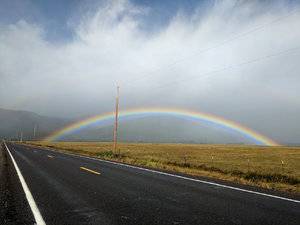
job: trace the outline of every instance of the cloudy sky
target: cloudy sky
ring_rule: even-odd
[[[36,1],[0,0],[0,107],[33,111],[44,115],[73,118],[105,112],[113,110],[116,84],[121,86],[121,108],[152,106],[175,107],[204,111],[233,120],[260,132],[280,142],[300,143],[300,1],[228,1],[160,0],[80,1],[62,0]]]

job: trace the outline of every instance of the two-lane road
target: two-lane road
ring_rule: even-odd
[[[283,224],[300,224],[300,206],[299,202],[238,190],[212,184],[198,182],[191,179],[184,179],[180,177],[136,168],[120,164],[61,153],[58,152],[8,143],[8,147],[25,180],[37,206],[46,224],[140,224],[159,225],[168,224],[199,224],[203,225],[226,224],[247,224],[251,225],[262,224]]]

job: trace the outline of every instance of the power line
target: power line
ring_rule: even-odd
[[[204,73],[200,74],[196,76],[190,77],[187,79],[182,79],[174,80],[171,82],[166,83],[162,85],[152,88],[151,90],[161,89],[162,88],[167,87],[188,81],[201,79],[209,77],[214,74],[217,73],[223,72],[224,71],[236,69],[240,67],[245,66],[250,64],[259,62],[273,58],[283,55],[294,53],[299,50],[300,50],[300,46],[293,48],[291,48],[274,53],[266,55],[252,59],[233,65],[228,66],[217,69]],[[132,90],[134,89],[129,89]]]
[[[187,57],[184,57],[173,62],[166,66],[162,67],[160,67],[145,74],[141,76],[139,76],[130,83],[126,83],[131,86],[133,82],[141,80],[146,78],[157,72],[174,66],[180,63],[198,55],[209,51],[225,45],[231,42],[248,35],[263,29],[270,25],[274,24],[283,20],[287,18],[293,14],[299,11],[300,11],[299,9],[297,9],[291,11],[287,14],[281,17],[279,17],[269,22],[259,26],[253,28],[245,32],[241,33],[239,33],[228,39],[222,41],[210,47],[203,49],[202,49],[191,55]]]
[[[184,82],[189,80],[193,80],[211,77],[208,75],[221,72],[228,70],[236,69],[240,67],[266,60],[282,55],[290,53],[295,51],[300,50],[300,45],[299,47],[287,49],[287,50],[280,51],[276,53],[271,54],[245,61],[241,63],[234,65],[227,66],[222,68],[207,72],[199,75],[193,77],[189,77],[189,79],[184,79],[178,80],[171,82],[167,83],[167,85],[165,85],[157,87],[158,88],[165,87],[163,86],[168,86],[176,84],[180,82]]]

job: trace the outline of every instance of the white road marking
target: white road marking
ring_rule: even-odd
[[[48,158],[53,158],[55,157],[51,155],[47,155]]]
[[[35,219],[37,225],[46,225],[40,212],[29,189],[25,181],[24,177],[23,177],[19,168],[9,149],[6,144],[5,142],[4,144],[10,156],[15,168],[19,178],[24,191],[28,202]]]
[[[215,186],[242,192],[254,194],[272,198],[283,200],[296,203],[300,203],[300,201],[299,200],[287,198],[270,194],[263,193],[261,192],[253,191],[241,188],[233,187],[234,186],[225,185],[213,182],[205,181],[203,180],[186,177],[179,175],[172,174],[164,172],[154,170],[140,167],[126,164],[117,162],[109,161],[101,159],[85,156],[69,153],[61,152],[50,149],[46,149],[49,151],[62,154],[69,155],[77,157],[85,158],[97,161],[99,161],[111,164],[132,168],[149,172],[167,176],[175,177],[177,178],[191,181]]]

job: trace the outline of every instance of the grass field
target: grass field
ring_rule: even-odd
[[[203,176],[215,178],[272,189],[296,193],[300,194],[300,147],[269,147],[238,145],[210,145],[188,144],[162,144],[140,143],[119,143],[118,148],[122,154],[118,155],[112,152],[112,143],[88,142],[57,142],[53,143],[47,142],[25,142],[28,144],[51,148],[57,148],[64,151],[112,160],[124,162],[131,164],[173,171],[199,176]]]

